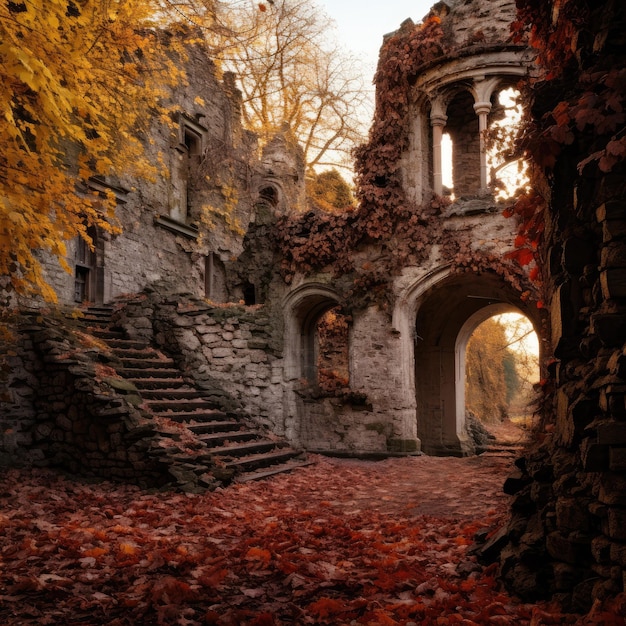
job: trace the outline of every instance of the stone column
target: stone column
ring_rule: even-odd
[[[488,193],[488,172],[487,157],[485,137],[485,132],[488,126],[488,115],[492,107],[491,103],[487,101],[488,102],[476,102],[473,107],[475,112],[479,118],[480,164],[480,193],[484,194]]]
[[[430,119],[433,131],[433,189],[435,193],[440,196],[443,194],[442,171],[442,157],[441,146],[444,128],[448,117],[442,113],[435,113],[434,107]]]

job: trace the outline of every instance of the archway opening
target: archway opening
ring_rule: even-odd
[[[539,379],[538,339],[530,320],[517,312],[489,317],[473,330],[465,349],[465,425],[478,451],[488,445],[495,436],[510,442],[523,438],[532,421],[535,386]]]
[[[334,302],[325,301],[319,303],[310,310],[303,320],[301,331],[301,370],[306,383],[315,390],[324,393],[332,393],[349,387],[349,332],[350,318],[344,312],[342,307]]]
[[[350,319],[341,306],[336,306],[324,313],[319,319],[316,325],[317,349],[317,378],[316,383],[322,391],[331,393],[340,389],[348,388],[350,380],[349,365],[349,337]]]
[[[522,313],[532,320],[534,311],[519,299],[519,295],[494,274],[474,275],[466,273],[460,275],[452,275],[440,281],[421,295],[417,310],[414,354],[417,432],[424,453],[436,455],[471,455],[477,451],[466,425],[466,350],[469,339],[479,325],[495,315],[516,312]]]

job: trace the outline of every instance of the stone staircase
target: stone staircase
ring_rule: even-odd
[[[151,413],[181,425],[186,428],[186,438],[192,438],[199,451],[194,460],[204,462],[213,474],[226,483],[231,481],[242,482],[264,478],[310,464],[301,451],[292,448],[284,441],[262,430],[249,419],[235,412],[223,410],[207,397],[207,393],[196,388],[185,379],[173,360],[146,342],[129,339],[123,331],[112,327],[111,316],[114,308],[107,306],[92,306],[84,310],[83,325],[90,334],[107,344],[122,366],[116,368],[117,374],[134,386],[143,400],[142,407]],[[189,458],[181,454],[178,458],[182,466],[189,466]]]

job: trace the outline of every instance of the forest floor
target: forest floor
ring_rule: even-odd
[[[493,567],[482,568],[470,551],[477,531],[497,529],[505,518],[510,498],[502,492],[502,484],[513,464],[510,454],[487,453],[471,458],[441,458],[425,456],[369,461],[315,457],[316,463],[292,473],[257,482],[234,485],[203,495],[145,491],[135,487],[82,481],[47,470],[8,470],[0,479],[0,623],[10,625],[172,625],[269,626],[319,624],[348,625],[496,624],[621,624],[624,620],[596,605],[588,616],[562,615],[555,606],[524,604],[498,586]],[[500,437],[520,435],[507,425]]]

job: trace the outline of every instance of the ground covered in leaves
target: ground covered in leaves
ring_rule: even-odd
[[[415,624],[618,624],[597,608],[592,616],[560,615],[555,607],[523,605],[499,587],[491,567],[484,570],[470,553],[476,532],[496,527],[507,511],[508,497],[500,490],[512,459],[488,454],[467,459],[416,457],[373,462],[317,458],[316,464],[266,481],[236,485],[205,495],[150,493],[134,487],[82,482],[45,470],[9,470],[0,480],[0,624],[98,624],[125,625],[158,624],[276,626],[286,624],[410,625]]]

